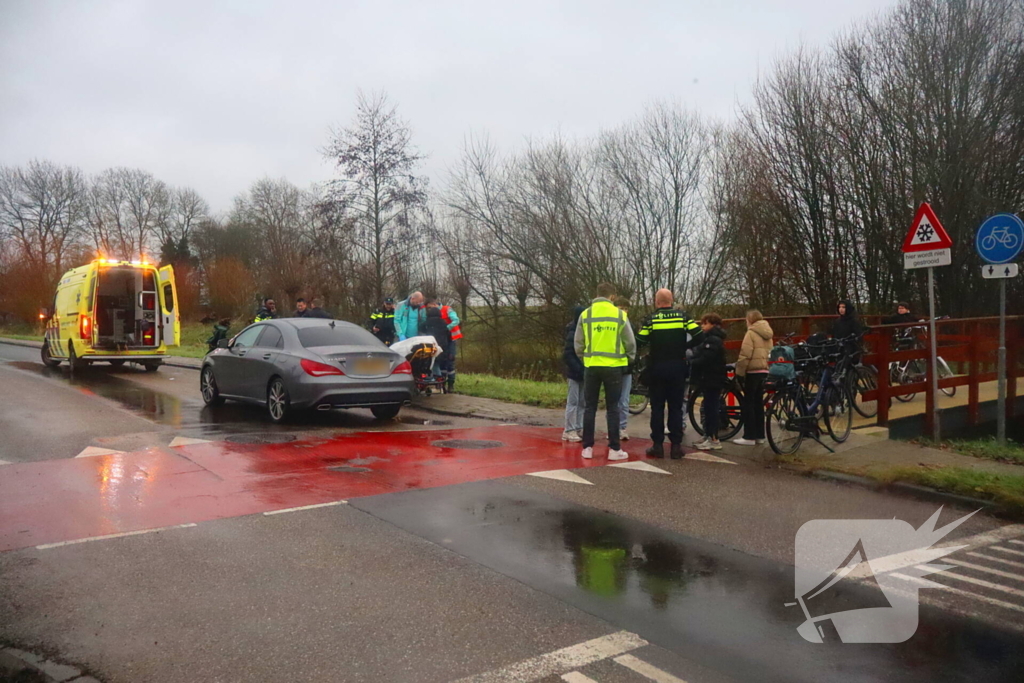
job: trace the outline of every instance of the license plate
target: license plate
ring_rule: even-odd
[[[367,375],[382,375],[388,372],[390,365],[386,359],[370,358],[358,359],[353,361],[352,367],[354,374]]]

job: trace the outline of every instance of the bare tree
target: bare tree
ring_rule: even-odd
[[[335,163],[340,176],[330,184],[332,199],[355,217],[359,238],[351,245],[363,253],[371,265],[374,290],[377,299],[381,299],[394,273],[395,256],[401,260],[407,246],[403,233],[412,223],[415,212],[423,207],[426,199],[425,180],[414,175],[421,157],[412,147],[412,132],[407,123],[398,116],[397,109],[384,93],[365,95],[359,92],[356,116],[353,126],[332,132],[332,139],[322,153]]]

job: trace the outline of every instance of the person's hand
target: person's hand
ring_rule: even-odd
[[[372,332],[376,333],[379,332],[379,328],[375,326],[375,327],[372,328]]]

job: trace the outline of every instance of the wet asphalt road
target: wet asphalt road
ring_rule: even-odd
[[[51,548],[0,552],[0,641],[71,662],[105,681],[339,681],[448,681],[491,671],[490,680],[561,680],[572,671],[601,682],[650,680],[628,667],[650,665],[686,681],[1018,681],[1024,666],[1019,612],[958,594],[929,591],[917,635],[901,645],[810,645],[796,634],[800,608],[784,606],[793,600],[793,540],[797,529],[810,518],[900,518],[918,526],[936,509],[934,504],[810,480],[755,466],[670,461],[657,463],[672,475],[600,467],[581,470],[592,486],[522,476],[354,499],[347,505],[203,522],[193,527]],[[165,368],[156,373],[96,367],[72,380],[64,367],[53,372],[36,363],[36,350],[0,344],[0,383],[11,389],[0,404],[0,460],[22,462],[72,457],[88,444],[127,450],[166,445],[175,435],[219,440],[232,435],[274,433],[257,408],[227,405],[221,412],[203,408],[193,370]],[[403,423],[377,424],[366,410],[312,415],[277,430],[302,439],[362,431],[473,426],[480,420],[441,419],[411,410]],[[551,671],[544,654],[578,646],[625,630],[651,643]],[[969,539],[1006,528],[1006,523],[977,514],[950,536]],[[862,589],[853,585],[833,600],[854,605]],[[1001,588],[985,595],[1024,604]],[[1024,560],[1002,541],[1005,558]],[[1024,580],[1000,580],[1004,584],[1024,591]],[[943,523],[964,512],[945,511]],[[507,667],[526,660],[512,676]]]

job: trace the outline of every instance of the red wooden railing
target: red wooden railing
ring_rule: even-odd
[[[925,395],[925,415],[929,431],[935,416],[934,396],[930,390],[932,374],[935,370],[930,358],[927,333],[918,337],[923,348],[910,350],[893,350],[893,339],[900,329],[919,326],[923,323],[880,325],[881,316],[870,315],[861,319],[871,329],[864,339],[865,351],[864,364],[874,366],[878,371],[878,389],[863,396],[866,401],[878,401],[877,425],[888,426],[890,401],[894,396],[921,393]],[[943,388],[967,386],[968,394],[968,423],[973,425],[979,422],[980,384],[996,380],[999,317],[994,317],[936,320],[938,354],[954,369],[954,377],[940,378],[939,386]],[[1006,329],[1007,367],[1007,389],[1006,416],[1008,421],[1014,417],[1019,377],[1024,377],[1024,316],[1008,316]],[[790,332],[796,332],[793,341],[802,341],[815,331],[827,331],[836,316],[825,315],[767,317],[778,340]],[[890,385],[889,363],[923,359],[927,367],[925,380],[912,384]],[[730,337],[725,344],[728,350],[739,352],[746,321],[740,318],[723,321]]]

